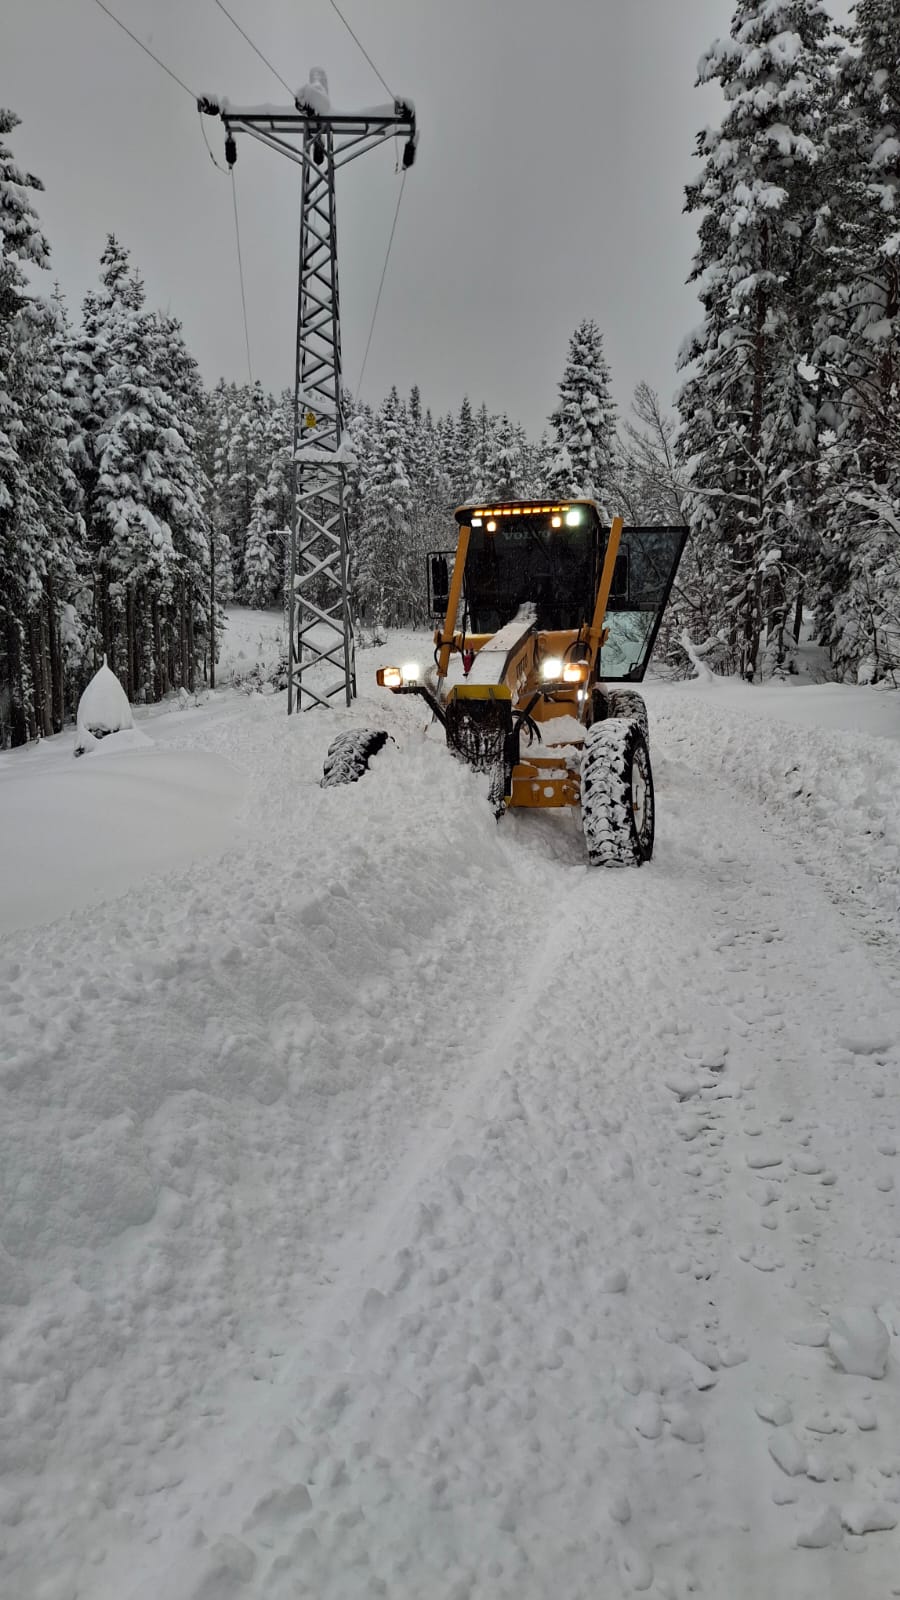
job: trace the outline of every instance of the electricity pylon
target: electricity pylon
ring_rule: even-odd
[[[350,599],[344,486],[346,451],[343,422],[341,344],[334,177],[338,168],[391,138],[406,137],[401,160],[404,171],[414,163],[417,137],[414,107],[409,101],[396,100],[392,106],[354,114],[332,112],[324,72],[316,68],[292,107],[232,107],[228,102],[200,99],[199,111],[220,117],[226,128],[225,159],[232,168],[237,154],[235,134],[245,132],[301,166],[301,212],[293,436],[292,509],[288,571],[289,641],[288,713],[327,704],[343,693],[348,707],[356,693],[355,651]],[[340,675],[324,682],[316,668],[333,666]]]

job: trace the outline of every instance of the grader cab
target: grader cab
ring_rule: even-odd
[[[640,864],[651,857],[654,839],[654,797],[645,702],[632,686],[643,680],[687,536],[683,527],[625,527],[620,517],[607,529],[594,500],[579,499],[561,503],[524,501],[459,508],[457,551],[432,555],[428,563],[432,611],[441,618],[434,636],[434,667],[425,672],[416,664],[380,669],[376,681],[393,693],[421,695],[444,728],[449,749],[489,776],[490,795],[499,817],[508,809],[580,806],[589,861],[605,865]],[[328,756],[340,758],[339,740]]]

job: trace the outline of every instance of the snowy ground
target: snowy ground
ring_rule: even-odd
[[[900,695],[842,689],[654,684],[649,691],[659,815],[656,859],[641,871],[590,873],[572,816],[510,816],[497,828],[478,779],[449,758],[417,705],[370,691],[375,662],[416,653],[404,639],[360,659],[361,699],[352,711],[285,719],[284,698],[236,695],[142,722],[153,748],[70,762],[71,736],[0,761],[3,920],[0,942],[0,1594],[12,1600],[341,1600],[380,1595],[396,1600],[613,1600],[636,1593],[672,1600],[813,1600],[900,1595],[900,1215],[896,1185],[900,1136]],[[358,787],[319,789],[322,755],[340,725],[389,726],[395,737]],[[877,1324],[840,1334],[843,1308],[875,1308],[892,1341],[883,1378],[844,1372],[830,1352],[881,1369]],[[138,811],[146,854],[99,884],[94,872]],[[9,836],[27,822],[35,892],[55,883],[59,897],[30,908]],[[195,809],[184,792],[193,771],[205,796]],[[45,871],[55,816],[62,849]]]

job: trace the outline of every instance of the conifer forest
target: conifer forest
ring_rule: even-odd
[[[756,680],[789,671],[804,617],[827,648],[835,679],[866,683],[891,678],[900,664],[900,22],[894,0],[859,0],[849,27],[837,27],[821,4],[740,0],[729,33],[701,60],[700,79],[721,85],[724,109],[719,124],[700,135],[684,206],[696,216],[698,244],[691,274],[700,304],[699,324],[684,339],[672,408],[645,383],[618,415],[604,349],[602,305],[577,323],[545,395],[546,430],[531,439],[513,416],[493,414],[476,396],[462,396],[455,412],[436,416],[418,387],[373,404],[346,392],[347,485],[355,614],[361,629],[426,625],[425,554],[446,547],[456,504],[495,496],[588,495],[632,522],[686,523],[690,538],[662,644],[673,668],[684,662],[682,635],[714,670]],[[232,602],[261,608],[282,603],[291,513],[293,396],[227,381],[205,386],[177,320],[148,306],[138,264],[112,233],[103,248],[96,284],[76,316],[53,284],[51,251],[39,217],[41,181],[16,163],[16,112],[2,110],[0,123],[0,747],[60,731],[104,655],[135,703],[210,682],[221,607]]]

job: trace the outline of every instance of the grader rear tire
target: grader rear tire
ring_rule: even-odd
[[[605,866],[639,866],[652,858],[655,828],[654,792],[649,752],[641,727],[617,716],[591,725],[586,734],[581,767],[581,802],[583,827],[590,865]]]

